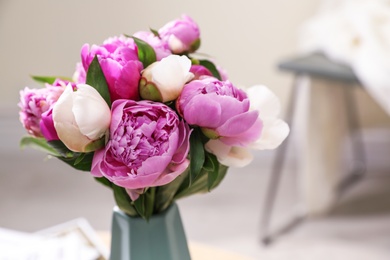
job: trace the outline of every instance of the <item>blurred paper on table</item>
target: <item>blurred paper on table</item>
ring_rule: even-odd
[[[329,59],[349,65],[367,91],[389,115],[390,113],[390,14],[390,0],[325,0],[319,12],[305,23],[303,25],[299,39],[300,48],[304,53],[319,52],[324,53]]]
[[[0,259],[15,260],[33,259],[40,260],[50,260],[54,259],[63,260],[103,260],[108,259],[108,249],[101,244],[99,238],[89,224],[85,219],[77,219],[34,233],[28,233],[12,230],[0,228]]]

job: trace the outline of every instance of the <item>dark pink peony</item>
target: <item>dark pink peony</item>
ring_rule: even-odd
[[[96,54],[106,79],[112,101],[119,99],[128,99],[137,100],[139,99],[138,88],[140,77],[143,66],[138,57],[138,49],[133,39],[123,36],[118,37],[113,37],[105,40],[101,46],[85,44],[82,48],[81,52],[82,66],[78,65],[77,66],[74,76],[76,83],[85,83],[86,79],[86,73]]]

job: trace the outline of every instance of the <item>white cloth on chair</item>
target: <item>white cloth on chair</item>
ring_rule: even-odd
[[[321,9],[316,15],[303,24],[302,30],[299,38],[300,48],[303,52],[322,52],[329,58],[337,62],[341,62],[351,67],[361,83],[367,91],[390,116],[390,0],[325,0]]]

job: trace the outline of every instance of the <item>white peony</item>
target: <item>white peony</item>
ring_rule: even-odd
[[[53,107],[53,119],[55,128],[59,138],[67,147],[69,149],[76,152],[88,152],[97,149],[97,148],[94,142],[104,136],[109,127],[111,119],[111,112],[109,107],[105,101],[97,91],[96,89],[86,84],[78,84],[76,90],[73,90],[71,84],[68,84],[63,93]]]

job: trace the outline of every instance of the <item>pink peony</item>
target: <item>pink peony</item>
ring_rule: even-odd
[[[250,111],[250,102],[245,92],[235,87],[228,81],[220,81],[212,77],[207,77],[200,80],[193,81],[184,86],[183,90],[178,99],[177,108],[188,124],[201,127],[204,134],[212,139],[218,139],[227,145],[246,146],[259,138],[262,128],[262,123],[258,116],[258,111]]]
[[[194,52],[199,48],[200,44],[200,31],[198,26],[195,21],[188,16],[184,15],[179,19],[175,20],[168,23],[158,30],[159,35],[163,41],[167,42],[172,52],[176,54],[180,54],[186,52]]]
[[[82,48],[81,52],[82,66],[78,65],[74,76],[76,83],[85,83],[86,79],[86,73],[96,54],[106,79],[112,101],[123,98],[124,99],[139,100],[138,88],[138,84],[143,66],[138,57],[138,49],[133,39],[123,36],[115,37],[105,40],[101,46],[85,44]]]
[[[189,126],[179,119],[178,115],[170,108],[164,104],[148,101],[116,100],[112,106],[112,119],[110,127],[110,136],[105,148],[95,152],[92,164],[91,174],[97,177],[105,177],[112,182],[119,186],[126,188],[133,200],[137,198],[139,194],[139,190],[148,187],[165,185],[173,180],[182,173],[188,166],[190,162],[186,159],[189,149],[189,137],[190,133]]]
[[[42,114],[50,110],[53,105],[58,99],[63,92],[67,82],[60,80],[56,80],[53,85],[45,84],[45,88],[35,89],[31,89],[27,87],[20,91],[20,101],[18,105],[20,108],[19,116],[20,120],[24,127],[30,135],[37,137],[44,137],[40,126],[42,117]]]
[[[256,85],[247,89],[246,92],[251,102],[250,106],[250,110],[255,110],[259,112],[259,117],[262,122],[262,129],[261,134],[257,140],[245,147],[240,147],[228,145],[225,144],[219,140],[209,140],[205,145],[205,149],[215,155],[220,163],[227,166],[242,167],[246,166],[253,160],[253,156],[250,150],[255,149],[255,150],[274,149],[279,146],[288,135],[289,133],[289,126],[282,120],[277,117],[280,112],[280,102],[277,96],[265,86],[261,85]]]

